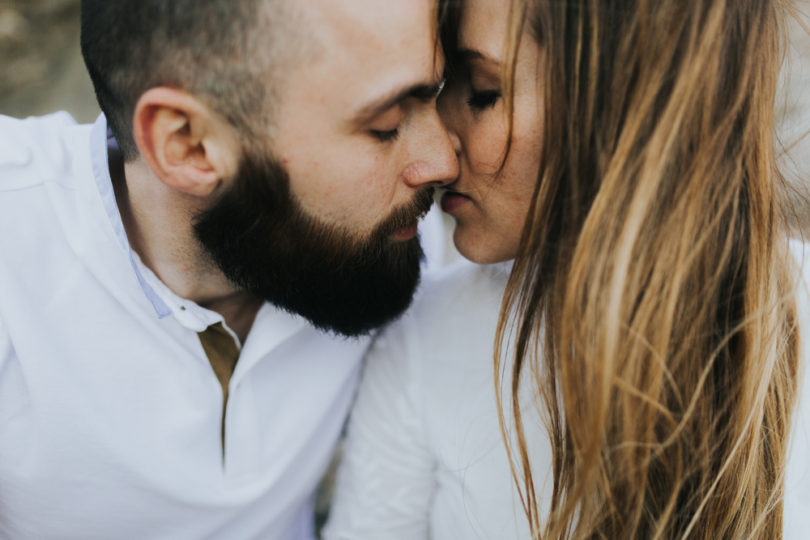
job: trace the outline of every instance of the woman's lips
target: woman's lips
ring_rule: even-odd
[[[468,197],[459,193],[451,191],[446,191],[441,198],[441,209],[447,213],[451,213],[471,200]]]

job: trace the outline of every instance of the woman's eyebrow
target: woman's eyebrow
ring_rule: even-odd
[[[466,61],[475,60],[480,60],[494,64],[501,64],[500,60],[477,49],[473,48],[461,47],[456,53],[461,59]]]

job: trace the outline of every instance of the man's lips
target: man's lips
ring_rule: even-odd
[[[404,241],[409,240],[417,235],[418,229],[418,220],[414,219],[412,223],[406,226],[396,230],[392,235],[392,239],[396,241]]]
[[[444,212],[452,214],[458,208],[471,201],[469,197],[454,191],[445,191],[441,198],[441,208]]]
[[[415,237],[418,233],[418,222],[428,214],[433,204],[433,188],[418,192],[410,203],[403,206],[394,211],[385,222],[378,227],[379,231],[387,237],[395,241],[406,241]]]

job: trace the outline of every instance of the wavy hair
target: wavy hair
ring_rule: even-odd
[[[790,421],[796,398],[798,346],[791,260],[776,194],[781,179],[775,166],[774,107],[777,76],[784,44],[782,28],[787,6],[778,0],[513,0],[509,58],[514,59],[520,32],[530,30],[543,51],[545,114],[543,164],[502,308],[496,345],[495,369],[502,424],[516,481],[535,538],[781,538],[783,478]],[[519,396],[528,386],[541,407],[553,450],[553,491],[542,511],[524,427],[541,419],[524,411]],[[505,73],[507,104],[514,69]],[[515,418],[516,434],[505,427],[509,415]]]

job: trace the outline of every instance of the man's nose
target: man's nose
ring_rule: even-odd
[[[439,95],[437,102],[437,109],[441,120],[449,136],[456,155],[460,156],[462,152],[462,144],[459,135],[459,125],[460,121],[458,109],[452,105],[458,100],[454,89],[449,88]]]
[[[427,116],[426,122],[423,126],[413,155],[414,159],[405,174],[405,182],[413,187],[441,187],[456,180],[459,173],[459,166],[455,148],[450,135],[439,117],[438,113],[434,107]]]

